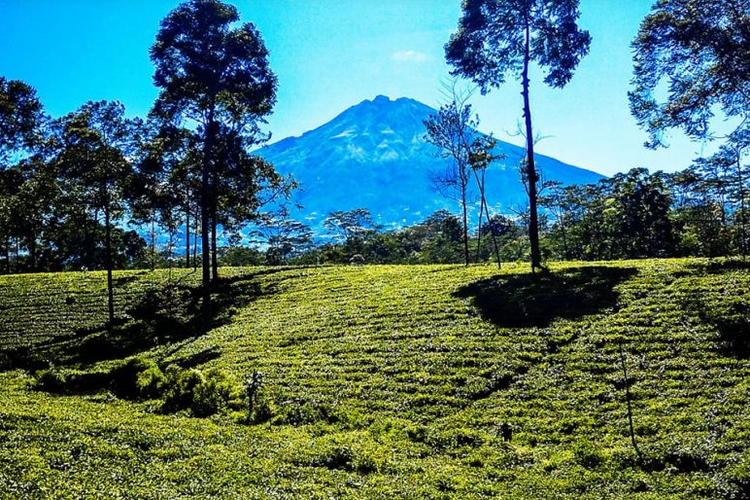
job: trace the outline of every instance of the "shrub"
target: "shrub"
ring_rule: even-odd
[[[204,381],[203,375],[198,371],[194,369],[184,369],[178,366],[172,365],[166,369],[166,385],[165,398],[163,406],[164,411],[169,412],[174,412],[191,408],[194,398],[195,388]]]
[[[112,370],[111,375],[110,389],[119,397],[129,399],[148,398],[158,396],[158,388],[153,383],[151,387],[146,387],[145,380],[146,377],[157,377],[156,373],[162,373],[155,362],[151,360],[136,357],[129,359],[126,363],[119,367]],[[140,374],[147,372],[152,374],[144,377]],[[143,387],[141,379],[144,378]]]
[[[194,415],[200,417],[207,416],[224,411],[231,405],[232,400],[236,400],[238,395],[236,384],[230,375],[223,370],[214,368],[206,372],[202,381],[194,386],[193,399],[191,406]]]
[[[194,416],[205,417],[227,410],[235,403],[239,401],[239,390],[233,378],[223,370],[214,368],[203,373],[195,369],[185,369],[174,365],[167,368],[164,383],[165,389],[165,397],[162,409],[167,412],[174,412],[182,410],[190,410]]]
[[[66,373],[59,369],[52,367],[51,368],[38,371],[36,374],[36,385],[39,389],[50,392],[57,393],[64,392],[67,382],[67,377]]]
[[[136,385],[139,396],[146,399],[154,399],[160,397],[164,389],[167,380],[164,374],[159,368],[158,366],[154,365],[144,370],[137,374]]]

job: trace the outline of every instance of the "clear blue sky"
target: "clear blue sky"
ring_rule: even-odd
[[[458,23],[461,0],[235,0],[243,20],[256,23],[270,51],[272,67],[279,77],[278,103],[268,123],[274,141],[290,135],[298,135],[321,124],[352,105],[382,93],[393,98],[408,96],[435,107],[440,103],[440,83],[447,78],[449,69],[443,59],[443,47]],[[88,100],[121,100],[131,115],[145,115],[158,92],[151,83],[152,68],[148,55],[161,19],[179,2],[175,0],[0,0],[0,75],[25,81],[36,88],[49,113],[56,117],[73,110]],[[538,73],[532,84],[532,105],[537,131],[544,137],[537,150],[566,162],[610,175],[636,167],[673,171],[685,168],[704,146],[673,133],[670,149],[653,152],[641,147],[646,137],[629,114],[626,94],[631,76],[630,43],[653,0],[581,0],[581,26],[591,32],[593,39],[590,55],[582,62],[572,82],[563,91],[545,88]],[[482,122],[481,129],[509,142],[520,143],[522,139],[508,135],[516,130],[521,107],[518,83],[510,81],[503,87],[472,100]]]

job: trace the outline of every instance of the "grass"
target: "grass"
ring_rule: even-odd
[[[197,275],[174,271],[171,288],[167,271],[118,273],[117,305],[120,321],[113,329],[101,328],[106,318],[103,273],[0,276],[0,499],[23,498],[345,498],[670,499],[750,498],[750,315],[750,270],[739,262],[686,260],[554,264],[550,275],[531,277],[523,267],[373,266],[223,269],[214,328],[203,335],[195,324]],[[114,382],[124,363],[135,357],[166,367],[179,366],[232,379],[241,393],[248,376],[255,376],[254,404],[263,405],[265,417],[247,421],[247,398],[231,402],[210,417],[198,418],[188,409],[165,411],[163,399],[127,395]],[[640,460],[629,437],[620,347],[624,351]],[[51,367],[66,377],[57,390],[42,391],[37,377]]]

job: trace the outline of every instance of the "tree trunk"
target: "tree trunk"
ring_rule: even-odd
[[[29,240],[28,244],[29,248],[30,268],[30,272],[37,272],[37,248],[36,235],[32,234],[29,236]]]
[[[461,188],[463,216],[463,236],[465,264],[468,267],[470,259],[469,255],[468,234],[467,202],[466,199],[466,182],[462,179],[462,184]]]
[[[217,246],[217,231],[216,210],[215,201],[212,207],[211,228],[211,254],[212,276],[212,280],[217,283],[219,278],[218,273]]]
[[[203,148],[201,194],[201,218],[202,266],[202,309],[204,326],[208,329],[211,321],[211,295],[210,250],[209,227],[211,195],[210,182],[211,178],[213,145],[216,131],[214,120],[215,112],[215,105],[211,102],[206,125],[206,133]]]
[[[538,215],[537,204],[537,186],[538,178],[535,167],[534,152],[534,139],[532,125],[532,120],[529,95],[529,79],[528,75],[529,71],[530,51],[530,28],[527,24],[525,35],[525,46],[524,61],[522,75],[522,93],[524,104],[524,116],[527,148],[527,177],[530,215],[529,224],[529,237],[531,249],[531,261],[532,273],[537,269],[542,269],[539,241]]]
[[[185,267],[188,268],[190,267],[190,210],[189,199],[186,203],[186,208],[185,212],[186,216],[185,229],[185,235],[186,233],[185,242],[186,245],[185,250]]]
[[[480,188],[480,208],[478,220],[477,233],[477,246],[475,258],[475,262],[480,262],[481,254],[482,226],[482,221],[484,213],[484,201],[483,197],[481,193],[481,186]],[[479,185],[479,178],[477,176],[477,181]],[[475,170],[475,172],[475,178],[477,175]]]
[[[155,218],[152,210],[151,219],[151,227],[150,231],[151,247],[150,270],[154,272],[155,266],[156,255],[155,236],[156,236],[155,231]]]
[[[6,274],[10,274],[11,272],[11,267],[10,244],[10,237],[6,235],[5,242],[5,256],[6,270]]]
[[[743,260],[745,259],[747,254],[746,241],[746,222],[745,199],[745,190],[744,183],[741,160],[741,151],[738,151],[737,156],[738,182],[740,202],[740,217],[739,221],[740,225],[740,250]]]
[[[480,215],[479,222],[480,220],[478,243],[481,242],[481,231],[482,209],[486,213],[486,217],[490,230],[489,230],[493,244],[494,251],[498,266],[498,268],[501,268],[501,264],[499,252],[499,248],[496,237],[491,225],[491,218],[486,200],[485,189],[485,172],[484,168],[480,177],[476,170],[474,172],[478,187],[480,191]]]
[[[198,244],[199,222],[199,218],[195,216],[194,220],[193,241],[193,249],[192,262],[194,272],[197,268],[197,254]]]
[[[113,284],[112,267],[113,269],[111,242],[110,215],[108,202],[106,202],[104,207],[105,223],[105,260],[107,272],[108,311],[109,327],[111,328],[114,322],[114,307]]]

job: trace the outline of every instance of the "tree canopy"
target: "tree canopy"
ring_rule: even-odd
[[[634,63],[633,89],[629,94],[631,110],[638,122],[650,134],[646,145],[653,148],[665,145],[664,132],[671,128],[681,129],[689,136],[696,139],[710,138],[711,122],[717,111],[730,118],[736,118],[738,129],[748,129],[748,110],[750,110],[750,3],[746,0],[658,0],[642,23],[638,35],[633,43]]]

